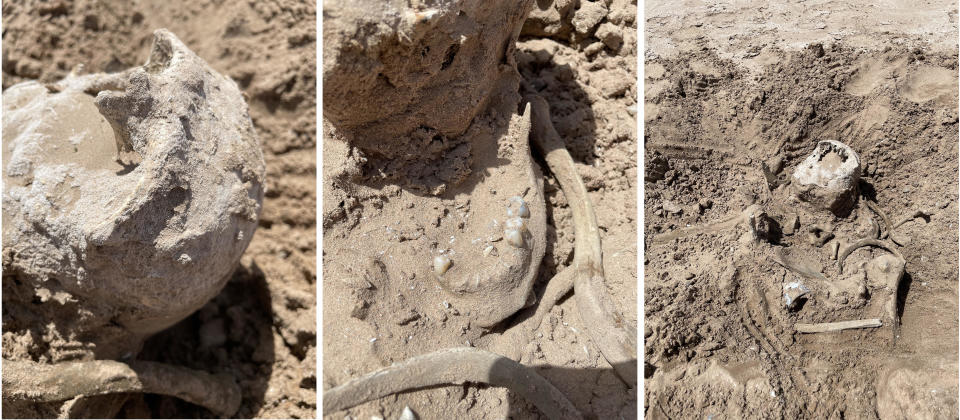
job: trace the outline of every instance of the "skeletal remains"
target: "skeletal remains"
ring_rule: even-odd
[[[521,335],[532,332],[557,301],[573,287],[578,309],[592,339],[620,378],[631,388],[637,388],[636,327],[629,324],[615,307],[606,291],[599,231],[595,214],[584,185],[576,171],[571,157],[550,121],[548,103],[540,96],[529,96],[524,118],[532,119],[531,141],[544,156],[550,169],[558,180],[573,212],[575,235],[575,253],[573,265],[555,276],[549,283],[543,300],[532,317],[513,329]],[[486,351],[469,348],[453,348],[419,356],[337,386],[324,393],[324,415],[388,395],[422,387],[470,382],[504,386],[522,395],[552,419],[578,419],[583,417],[567,398],[539,375],[509,358]],[[523,220],[530,212],[522,200],[513,199],[508,215]],[[448,261],[438,258],[434,260],[438,275],[449,265]],[[507,230],[522,230],[521,224],[507,225]],[[507,335],[503,340],[514,340],[517,336]]]
[[[468,215],[451,223],[435,223],[428,231],[438,239],[419,238],[388,246],[385,262],[399,254],[423,256],[414,283],[429,279],[428,287],[443,295],[443,306],[457,307],[471,326],[491,329],[536,303],[535,314],[498,335],[492,334],[484,349],[448,349],[422,355],[328,389],[324,394],[324,415],[394,393],[432,385],[480,382],[506,387],[528,399],[550,418],[581,418],[574,405],[542,378],[517,362],[515,342],[526,343],[545,315],[571,288],[587,333],[626,385],[636,389],[636,330],[614,306],[605,286],[598,225],[585,188],[562,141],[552,126],[545,100],[531,97],[523,108],[514,47],[524,20],[536,2],[500,0],[482,2],[456,0],[420,7],[385,8],[377,2],[336,2],[325,22],[331,30],[324,43],[324,117],[335,130],[333,138],[402,168],[443,167],[457,161],[449,158],[453,150],[437,151],[435,155],[411,154],[405,145],[423,143],[417,133],[425,130],[450,143],[464,145],[472,161],[467,182],[442,180],[444,189],[431,187],[432,177],[401,171],[394,177],[406,188],[439,197],[442,203],[452,197],[469,198]],[[574,213],[575,263],[552,278],[540,303],[530,298],[547,245],[547,209],[543,191],[544,178],[532,157],[531,148],[539,149]],[[408,261],[389,263],[409,274]],[[450,95],[450,86],[457,86],[456,95]]]
[[[490,197],[489,218],[479,216],[481,209],[475,209],[475,216],[465,221],[462,227],[452,225],[446,235],[464,238],[479,238],[477,245],[463,241],[453,243],[433,257],[433,272],[436,282],[447,292],[447,298],[452,305],[470,309],[472,322],[479,327],[491,327],[511,316],[526,305],[546,249],[546,206],[542,189],[543,181],[533,162],[528,139],[531,125],[530,112],[520,115],[511,115],[506,134],[499,138],[488,140],[513,151],[508,164],[504,164],[484,180],[492,185],[503,185],[506,197]],[[480,193],[473,192],[471,200],[482,201]],[[485,250],[488,257],[496,252],[495,258],[482,258]]]
[[[792,199],[809,204],[809,211],[828,211],[840,218],[849,216],[860,203],[878,215],[883,223],[882,231],[873,219],[869,220],[871,228],[867,236],[848,242],[836,240],[832,225],[808,224],[805,229],[809,236],[806,242],[818,248],[833,240],[829,253],[831,258],[836,260],[838,271],[842,276],[847,258],[859,248],[874,247],[886,250],[889,254],[881,255],[859,266],[874,287],[879,287],[887,295],[881,318],[811,324],[796,323],[796,331],[804,333],[827,332],[853,328],[867,328],[887,325],[892,326],[894,341],[899,333],[897,294],[901,280],[905,272],[905,259],[897,247],[905,245],[910,241],[897,235],[894,229],[916,218],[929,219],[933,212],[929,210],[913,211],[896,224],[892,224],[877,204],[865,199],[859,200],[858,186],[860,170],[859,155],[848,146],[835,140],[820,141],[816,148],[795,170],[791,184],[787,190]],[[745,224],[756,240],[761,239],[754,222],[765,213],[761,204],[752,204],[739,213],[708,225],[675,230],[654,237],[653,242],[665,242],[689,235],[716,232]],[[773,247],[773,261],[803,278],[832,287],[833,282],[824,275],[821,267],[789,253],[787,247]],[[806,298],[812,290],[798,281],[784,285],[784,296],[786,307],[791,310],[798,308],[798,300]],[[796,224],[796,216],[792,216],[786,223]],[[867,216],[861,206],[858,215]],[[884,241],[888,236],[893,242]]]
[[[217,295],[230,277],[256,228],[264,192],[264,160],[243,98],[235,82],[215,72],[170,32],[158,29],[147,64],[116,74],[71,75],[54,85],[28,82],[9,87],[3,94],[3,246],[3,296],[5,333],[20,333],[40,328],[37,332],[66,338],[50,342],[42,358],[54,364],[38,363],[32,360],[6,360],[3,364],[3,399],[5,404],[64,401],[79,397],[128,392],[154,392],[181,397],[229,417],[239,406],[239,390],[233,381],[178,367],[132,361],[148,337],[187,317]],[[110,404],[89,415],[112,416]],[[5,334],[4,358],[9,356]]]

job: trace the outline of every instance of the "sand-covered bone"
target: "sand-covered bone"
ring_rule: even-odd
[[[503,356],[483,350],[468,347],[448,349],[414,357],[355,379],[324,392],[324,415],[344,410],[365,402],[404,391],[444,384],[482,383],[509,388],[537,406],[542,413],[553,419],[583,419],[574,405],[556,388],[532,369]]]
[[[892,336],[894,342],[899,335],[900,321],[897,297],[900,283],[905,274],[906,261],[892,254],[883,254],[869,261],[865,266],[866,276],[871,285],[880,289],[876,294],[886,294],[885,301],[883,305],[883,314],[887,322],[892,326],[893,332]]]
[[[532,107],[534,128],[530,140],[537,146],[570,202],[577,236],[573,269],[575,270],[574,287],[580,316],[590,327],[587,331],[605,358],[613,367],[617,375],[631,388],[637,388],[637,348],[636,327],[630,326],[619,309],[615,306],[606,289],[599,227],[594,209],[582,180],[577,172],[572,159],[550,120],[548,103],[541,96],[529,95],[528,111]]]
[[[54,86],[28,82],[10,87],[3,93],[3,206],[4,326],[7,331],[35,328],[42,324],[64,339],[52,343],[46,357],[53,360],[94,356],[100,359],[114,359],[137,354],[144,338],[173,324],[195,311],[221,290],[253,235],[263,198],[264,162],[246,105],[235,82],[214,71],[169,31],[157,30],[148,63],[119,74],[72,75]]]
[[[523,308],[530,294],[546,248],[546,211],[541,176],[534,166],[528,141],[531,124],[531,112],[528,106],[523,116],[515,115],[511,118],[507,133],[492,146],[504,151],[492,153],[481,159],[494,158],[503,161],[497,171],[484,179],[484,184],[500,186],[501,191],[511,193],[508,199],[476,187],[470,195],[476,214],[460,226],[451,226],[448,232],[444,231],[443,237],[463,238],[449,246],[459,257],[451,268],[435,278],[449,294],[449,300],[459,307],[470,308],[477,326],[493,326]],[[491,232],[502,237],[502,241],[496,241],[497,257],[490,259],[481,257],[484,247],[470,239],[488,239]],[[518,210],[517,196],[527,217],[508,217]]]
[[[794,171],[793,180],[797,197],[803,201],[807,201],[822,209],[829,210],[838,215],[848,215],[857,197],[858,185],[861,169],[859,155],[847,145],[835,140],[826,140],[819,142],[816,148]]]
[[[213,375],[200,371],[153,362],[137,361],[127,364],[120,362],[103,360],[49,364],[7,360],[3,365],[3,396],[5,404],[13,405],[37,402],[57,402],[70,400],[79,397],[86,397],[137,392],[174,396],[205,407],[218,414],[228,417],[236,413],[241,401],[241,391],[228,374]],[[3,416],[8,416],[6,407]]]

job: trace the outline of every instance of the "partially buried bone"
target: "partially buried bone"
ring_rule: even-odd
[[[519,394],[532,403],[547,417],[553,419],[582,419],[581,414],[565,396],[550,383],[531,369],[503,356],[473,348],[452,348],[415,357],[358,378],[324,392],[324,415],[347,409],[366,402],[408,390],[448,384],[481,383],[505,387]]]
[[[763,211],[760,205],[752,204],[740,212],[734,215],[725,217],[718,221],[707,225],[690,227],[676,230],[659,235],[652,238],[652,242],[665,242],[685,236],[706,233],[713,233],[732,228],[737,226],[745,222],[754,236],[759,235],[756,231],[756,214]]]
[[[575,270],[574,283],[575,297],[581,318],[588,327],[588,333],[617,374],[631,388],[637,387],[637,348],[636,327],[628,324],[607,293],[602,262],[602,252],[597,219],[584,185],[575,168],[573,160],[553,126],[549,114],[549,104],[541,97],[532,94],[526,98],[532,107],[533,117],[533,127],[531,139],[543,155],[569,202],[574,221],[575,245],[573,269]]]
[[[40,329],[46,334],[70,339],[49,341],[43,356],[55,362],[72,359],[108,359],[88,362],[41,364],[25,361],[4,360],[4,397],[39,402],[56,402],[75,397],[92,398],[109,393],[152,392],[176,396],[208,407],[222,415],[233,415],[241,397],[231,378],[209,381],[209,375],[172,366],[135,362],[127,365],[109,360],[134,358],[147,338],[189,316],[221,291],[254,234],[264,194],[264,161],[248,109],[235,82],[214,71],[169,31],[157,30],[147,64],[116,74],[71,75],[56,84],[20,83],[3,92],[3,298],[5,334]],[[29,385],[37,381],[60,386],[52,391]],[[106,407],[97,415],[112,415]]]
[[[850,245],[842,251],[840,253],[838,257],[838,263],[841,273],[843,272],[843,265],[846,258],[854,251],[859,248],[867,246],[882,248],[892,253],[900,259],[905,261],[901,253],[898,251],[891,245],[882,241],[874,239],[862,239]]]
[[[500,185],[500,191],[508,193],[507,198],[471,187],[470,199],[474,202],[485,201],[484,205],[473,205],[474,214],[460,226],[452,224],[440,225],[441,235],[465,238],[487,237],[488,242],[504,243],[484,253],[489,245],[474,244],[469,241],[454,241],[444,257],[453,261],[453,265],[434,265],[435,280],[450,295],[446,297],[453,305],[471,309],[472,322],[477,326],[486,327],[495,325],[524,307],[530,294],[546,248],[546,213],[541,176],[535,167],[529,147],[530,113],[528,108],[523,115],[511,114],[508,129],[498,138],[490,138],[491,144],[477,147],[491,147],[490,152],[478,150],[478,160],[484,155],[501,161],[496,172],[483,178],[486,185]],[[508,148],[512,151],[507,160],[496,152],[497,148]],[[461,187],[452,187],[450,192],[461,193]]]
[[[884,306],[885,316],[891,324],[893,328],[893,340],[895,341],[899,334],[899,311],[897,299],[898,291],[900,283],[905,273],[905,261],[900,257],[890,254],[884,254],[873,259],[865,265],[866,274],[872,285],[878,286],[886,290],[889,295]]]
[[[35,81],[14,85],[3,93],[3,202],[4,290],[3,307],[14,317],[36,317],[54,325],[63,337],[73,335],[91,343],[97,358],[112,359],[138,351],[143,339],[185,318],[217,294],[228,279],[255,230],[264,192],[264,164],[258,140],[237,83],[215,72],[167,30],[157,30],[148,63],[118,75],[96,74],[68,77],[51,90]],[[31,304],[33,294],[40,297],[41,305]]]
[[[808,259],[804,259],[801,255],[792,255],[782,248],[778,248],[774,250],[774,261],[784,267],[806,278],[817,280],[827,280],[822,273],[822,267],[817,263]]]
[[[236,413],[241,403],[241,391],[230,377],[222,375],[211,375],[204,372],[152,362],[134,362],[129,364],[113,361],[101,360],[85,362],[69,362],[57,364],[43,364],[23,361],[3,360],[3,398],[5,402],[53,402],[64,401],[80,396],[87,397],[122,393],[139,392],[174,396],[189,402],[206,407],[216,414],[229,417]]]
[[[856,320],[814,324],[800,323],[795,324],[796,330],[801,333],[816,333],[833,332],[848,329],[870,328],[874,328],[882,326],[881,320],[877,319],[864,319],[862,320]]]
[[[815,149],[794,171],[793,178],[794,194],[802,201],[809,202],[818,208],[830,211],[839,216],[847,216],[856,200],[860,173],[860,160],[858,154],[848,146],[838,141],[832,140],[825,140],[819,142]]]
[[[817,224],[809,225],[806,229],[808,233],[808,242],[817,247],[822,247],[827,242],[834,238],[834,235],[829,227],[824,226]]]

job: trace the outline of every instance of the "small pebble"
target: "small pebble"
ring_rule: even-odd
[[[682,208],[678,205],[670,201],[669,201],[664,200],[662,204],[662,209],[666,212],[670,213],[677,214],[682,212]]]

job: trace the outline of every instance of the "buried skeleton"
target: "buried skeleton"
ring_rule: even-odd
[[[624,12],[585,2],[581,11],[569,2],[454,1],[430,7],[362,10],[350,2],[325,3],[325,57],[324,246],[324,392],[326,416],[395,417],[406,407],[424,418],[459,416],[470,418],[544,415],[560,418],[636,416],[636,315],[632,290],[637,286],[633,183],[621,173],[636,168],[630,75],[623,71],[635,57],[635,43],[596,42],[590,53],[576,49],[574,39],[550,39],[543,35],[542,14],[564,9],[558,17],[569,22],[555,27],[582,43],[604,33],[594,28],[607,18],[625,26],[622,33],[632,32],[636,20],[625,21]],[[382,28],[365,34],[367,48],[355,48],[356,27]],[[615,24],[607,23],[609,38],[620,32]],[[397,32],[381,22],[397,22]]]
[[[940,397],[956,391],[956,258],[956,106],[933,97],[911,98],[909,94],[920,78],[900,76],[873,80],[865,91],[860,84],[877,71],[903,75],[955,67],[955,55],[923,49],[856,50],[841,42],[796,49],[768,43],[762,60],[729,58],[711,47],[649,58],[646,126],[645,313],[645,398],[647,418],[677,418],[703,413],[739,418],[795,418],[845,416],[912,418],[956,411],[956,400]],[[899,53],[925,54],[924,60],[898,60]],[[956,91],[956,82],[937,84],[942,92]],[[921,404],[912,404],[910,395],[931,395]],[[915,380],[929,374],[930,381]]]

